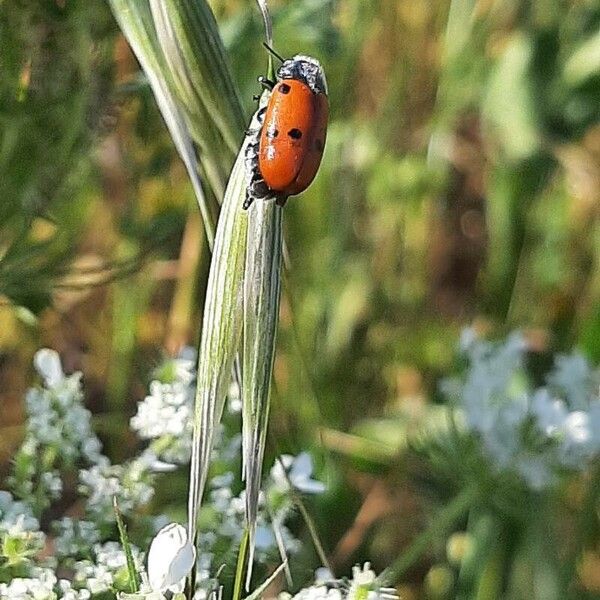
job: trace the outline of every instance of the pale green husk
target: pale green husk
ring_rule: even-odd
[[[213,441],[214,430],[221,418],[234,360],[240,344],[242,329],[242,296],[246,249],[247,213],[241,209],[245,195],[246,187],[244,163],[245,143],[238,155],[228,183],[217,229],[206,294],[199,358],[195,406],[192,457],[190,469],[190,482],[188,512],[188,523],[190,539],[194,538],[198,510],[205,486]]]
[[[283,211],[272,199],[264,202],[255,202],[249,210],[247,237],[247,246],[244,293],[243,394],[243,440],[244,474],[246,482],[246,509],[249,531],[249,563],[246,588],[251,577],[255,525],[269,412],[270,389],[273,367],[280,298],[280,276],[282,257],[282,223]]]
[[[282,247],[282,210],[270,200],[256,203],[248,212],[241,210],[246,191],[243,142],[226,185],[230,166],[242,139],[245,120],[213,14],[205,0],[110,0],[113,11],[147,76],[167,125],[194,185],[209,241],[215,240],[207,288],[199,355],[188,511],[190,537],[194,539],[199,508],[206,483],[215,428],[220,421],[236,355],[242,353],[243,446],[243,472],[247,488],[247,516],[251,558],[254,544],[254,534],[269,409],[269,400],[279,308]],[[215,236],[213,224],[216,207],[211,197],[219,201],[224,197]],[[213,194],[204,194],[197,167],[197,154],[204,179]],[[259,2],[268,30],[271,26],[265,2]],[[251,575],[250,557],[247,582]]]
[[[147,77],[162,115],[173,139],[175,146],[183,161],[191,181],[202,217],[208,242],[211,248],[214,240],[214,231],[213,214],[215,210],[209,203],[204,193],[198,170],[196,155],[189,130],[182,113],[173,94],[168,69],[160,49],[149,6],[147,0],[110,0],[111,7],[123,33],[135,54]]]

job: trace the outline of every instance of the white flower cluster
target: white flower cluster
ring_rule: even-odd
[[[317,572],[315,584],[301,590],[294,595],[283,593],[279,595],[279,600],[398,600],[398,596],[394,588],[381,587],[377,581],[376,576],[368,562],[361,567],[357,565],[353,567],[353,576],[351,580],[341,579],[337,580],[332,578],[328,570],[322,568]]]
[[[43,548],[45,541],[45,535],[39,528],[38,520],[34,517],[29,506],[20,501],[14,501],[12,495],[5,491],[0,491],[0,556],[8,565],[17,565],[27,561]]]
[[[28,438],[42,445],[54,445],[60,448],[60,457],[66,464],[71,464],[81,456],[91,464],[106,462],[106,458],[101,453],[101,445],[91,426],[91,414],[83,405],[83,395],[81,387],[81,373],[77,372],[69,376],[64,374],[58,353],[49,349],[42,349],[37,352],[34,358],[34,363],[39,374],[45,383],[43,388],[31,388],[26,395],[27,423]]]
[[[112,590],[117,577],[126,578],[126,558],[119,542],[108,541],[103,544],[94,544],[92,551],[94,560],[87,560],[77,561],[74,565],[75,574],[74,581],[78,587],[86,588],[93,595],[99,594]],[[143,558],[139,549],[132,545],[131,548],[134,561],[138,570],[142,570]]]
[[[189,463],[191,455],[193,420],[193,411],[195,392],[195,364],[196,352],[191,348],[185,348],[179,357],[167,361],[157,370],[155,379],[150,383],[149,393],[142,402],[138,403],[137,413],[130,419],[130,425],[140,438],[153,441],[151,448],[160,460],[170,463],[182,465]],[[230,412],[239,412],[241,407],[239,399],[239,389],[233,384],[228,392]]]
[[[131,425],[142,438],[151,440],[150,446],[125,464],[112,464],[100,452],[100,443],[91,429],[90,413],[83,407],[80,374],[65,376],[57,352],[42,349],[35,357],[35,365],[44,382],[44,387],[30,390],[27,397],[28,422],[26,439],[15,459],[12,481],[16,494],[32,498],[32,505],[14,499],[10,493],[0,491],[0,581],[10,581],[0,586],[0,600],[86,600],[93,597],[113,597],[117,590],[122,589],[127,579],[126,562],[120,543],[106,540],[106,534],[114,529],[113,497],[117,498],[120,511],[144,530],[164,524],[166,517],[149,518],[138,510],[150,501],[154,493],[155,472],[169,471],[190,460],[192,409],[194,397],[194,356],[189,354],[164,363],[150,387],[150,394],[140,405]],[[198,598],[210,598],[219,587],[214,577],[214,568],[237,547],[245,527],[245,495],[237,493],[242,482],[233,473],[240,468],[241,436],[230,432],[225,425],[220,425],[215,433],[214,464],[222,474],[211,478],[206,506],[207,526],[199,533],[201,553],[196,560]],[[313,466],[310,455],[303,453],[297,457],[286,455],[279,458],[267,481],[256,533],[256,561],[270,563],[279,553],[294,554],[301,545],[284,525],[292,511],[291,490],[302,493],[322,493],[326,486],[312,478]],[[86,498],[84,520],[63,517],[51,523],[54,557],[39,560],[46,538],[34,515],[42,513],[49,504],[48,499],[60,496],[62,489],[61,472],[83,464],[87,467],[79,470],[78,492]],[[233,385],[230,394],[230,412],[239,411],[239,391]],[[60,572],[74,572],[73,581],[59,580],[50,566]],[[143,576],[142,558],[138,549],[131,548]]]
[[[89,555],[92,546],[100,541],[101,536],[97,526],[94,522],[64,517],[52,523],[52,527],[55,533],[54,544],[55,553],[58,558],[81,558]]]
[[[545,386],[534,388],[525,366],[526,341],[520,333],[512,333],[504,343],[495,344],[477,339],[470,330],[463,335],[463,348],[470,363],[464,381],[446,382],[446,390],[455,394],[464,415],[467,428],[477,434],[481,441],[486,455],[498,471],[515,471],[535,491],[556,483],[561,473],[585,469],[591,459],[600,453],[600,399],[598,395],[598,378],[581,355],[559,356]]]
[[[189,462],[191,454],[194,390],[192,385],[194,378],[194,358],[188,354],[168,362],[160,369],[159,378],[150,383],[150,394],[138,406],[137,414],[130,420],[130,426],[143,439],[155,440],[161,439],[159,457],[168,462],[179,464],[185,464]]]
[[[112,465],[108,464],[93,466],[89,469],[80,469],[79,478],[80,482],[79,491],[87,497],[87,510],[96,522],[114,522],[113,498],[117,498],[120,510],[125,514],[133,514],[137,508],[146,504],[150,501],[154,493],[154,489],[151,484],[150,475],[147,463],[143,461],[134,460],[129,463]]]
[[[326,487],[322,482],[312,479],[313,468],[312,459],[308,453],[303,453],[295,457],[286,454],[277,460],[266,483],[265,493],[260,495],[259,500],[260,507],[255,536],[255,562],[266,564],[281,552],[291,556],[301,550],[301,543],[292,534],[285,524],[292,511],[292,503],[289,496],[290,486],[300,493],[322,493]],[[197,581],[207,593],[217,585],[211,577],[211,570],[216,557],[223,554],[223,542],[227,541],[226,548],[235,548],[240,542],[245,526],[245,492],[235,495],[231,487],[235,485],[235,475],[229,471],[210,479],[207,506],[213,518],[210,524],[210,530],[200,531],[198,548],[202,549],[197,561]],[[225,443],[227,436],[222,436],[221,442],[224,447],[230,446],[234,442]],[[235,444],[239,458],[239,439]],[[265,516],[271,514],[271,523]],[[264,509],[268,501],[269,511]]]
[[[33,516],[31,509],[27,504],[21,501],[15,501],[10,493],[6,491],[0,490],[0,532],[8,530],[19,523],[23,530],[28,531],[37,531],[39,528],[38,520]]]
[[[211,491],[210,496],[211,505],[220,513],[220,523],[214,536],[215,542],[219,537],[230,539],[235,546],[240,540],[245,526],[245,492],[243,491],[235,497],[228,488],[223,487]],[[277,541],[275,536],[274,527],[278,527],[278,531],[287,553],[296,553],[299,549],[299,543],[283,524],[285,516],[281,515],[277,523],[269,524],[264,515],[264,511],[261,511],[258,517],[255,536],[255,561],[264,562],[271,558],[277,547]],[[264,495],[260,494],[259,507],[264,509]]]
[[[0,600],[88,600],[92,597],[90,591],[85,589],[79,590],[73,588],[71,583],[67,580],[57,578],[56,574],[50,569],[37,567],[32,570],[31,577],[27,578],[14,578],[8,583],[0,583]]]
[[[15,492],[21,497],[35,499],[35,508],[38,512],[46,508],[52,501],[60,497],[62,490],[61,470],[71,468],[81,461],[87,464],[107,464],[107,459],[101,453],[101,444],[91,427],[91,414],[83,405],[83,395],[81,387],[81,373],[75,373],[69,376],[64,375],[58,354],[54,350],[42,349],[35,354],[34,364],[45,385],[29,389],[26,395],[26,408],[27,416],[26,435],[21,447],[14,458],[14,475],[8,480]]]

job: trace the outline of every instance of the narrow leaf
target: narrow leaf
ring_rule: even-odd
[[[248,543],[248,529],[245,529],[239,546],[233,592],[232,596],[232,600],[240,600],[241,598],[244,575],[244,569],[246,562]]]
[[[208,242],[212,249],[214,238],[214,227],[212,211],[205,197],[197,167],[197,159],[190,134],[182,114],[172,93],[167,84],[169,80],[168,69],[161,56],[150,10],[147,0],[110,0],[112,11],[122,31],[141,65],[151,87],[161,113],[178,152],[182,159],[190,178],[202,217]]]
[[[234,360],[239,346],[242,329],[242,286],[244,278],[244,262],[246,251],[247,213],[241,209],[246,190],[244,158],[246,143],[244,143],[235,162],[227,188],[218,224],[207,287],[200,347],[195,408],[188,508],[188,523],[190,539],[195,539],[197,515],[206,482],[215,429],[221,418]]]
[[[262,471],[262,466],[269,412],[270,392],[280,300],[280,277],[282,257],[282,208],[276,205],[273,199],[256,201],[248,211],[247,249],[244,288],[244,332],[243,355],[243,466],[246,483],[246,515],[249,534],[249,559],[246,586],[248,590],[252,571],[252,563],[254,548],[254,538]]]
[[[271,585],[283,569],[287,567],[287,561],[285,561],[255,590],[249,595],[244,600],[257,600],[262,597],[268,586]]]
[[[212,58],[205,54],[197,56],[189,51],[185,53],[181,46],[180,36],[185,33],[175,30],[170,14],[172,3],[165,3],[161,0],[149,0],[149,5],[155,29],[157,44],[164,67],[163,75],[168,83],[169,89],[189,130],[189,134],[199,148],[200,159],[206,179],[209,183],[220,204],[224,193],[228,175],[237,149],[227,145],[218,127],[215,117],[215,112],[211,111],[193,86],[190,76],[191,72],[187,65],[192,64],[197,68],[208,69],[206,62]],[[191,35],[205,35],[203,25],[194,21],[186,21],[184,27],[193,29]],[[241,127],[238,142],[241,138]],[[207,85],[215,85],[209,81]]]
[[[240,98],[229,67],[224,46],[219,34],[218,27],[213,13],[206,0],[173,0],[162,3],[171,24],[179,55],[184,61],[178,60],[173,65],[175,71],[185,78],[188,89],[202,104],[230,149],[232,159],[239,146],[245,127],[246,119],[241,108]]]
[[[126,560],[130,590],[131,593],[137,593],[140,588],[141,581],[135,565],[129,541],[116,496],[113,499],[113,506],[121,543]]]

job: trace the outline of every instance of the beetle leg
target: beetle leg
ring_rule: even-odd
[[[262,128],[266,111],[266,106],[257,111],[255,117],[259,124],[259,127],[248,127],[245,132],[246,136],[257,134]]]
[[[270,190],[267,185],[257,172],[254,179],[247,185],[246,197],[242,206],[243,210],[247,210],[255,200],[263,200],[270,195]]]
[[[249,187],[254,198],[259,199],[263,199],[267,197],[270,193],[270,189],[262,178],[263,177],[259,177],[259,178],[252,182]]]

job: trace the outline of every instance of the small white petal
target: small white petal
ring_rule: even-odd
[[[165,600],[165,596],[164,596],[159,592],[143,592],[133,593],[119,592],[118,596],[118,600]]]
[[[152,541],[148,554],[148,574],[150,585],[154,591],[162,591],[181,582],[192,568],[195,558],[195,550],[188,538],[186,528],[176,523],[171,523],[160,530]]]
[[[45,384],[50,388],[56,387],[64,378],[64,374],[59,355],[56,351],[45,348],[38,351],[34,357],[34,365],[39,374],[44,380]]]
[[[568,441],[577,444],[584,444],[591,440],[590,422],[589,415],[583,411],[573,411],[567,416],[565,423],[565,429]]]
[[[295,483],[294,487],[299,491],[308,494],[321,494],[326,491],[326,487],[324,483],[317,480],[309,479],[305,479]]]
[[[289,475],[291,480],[294,481],[295,478],[308,478],[312,475],[313,469],[313,465],[311,455],[307,452],[301,452],[294,460]]]

